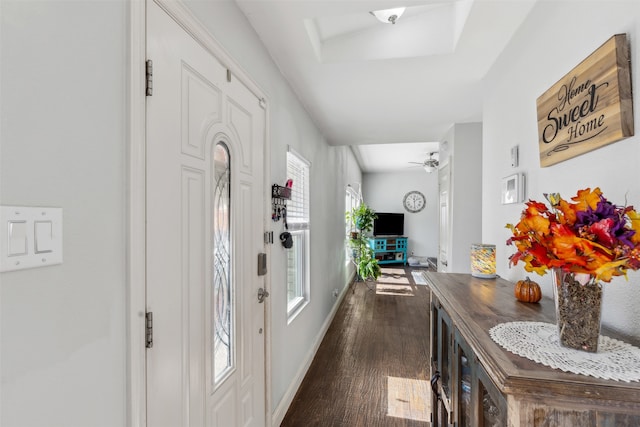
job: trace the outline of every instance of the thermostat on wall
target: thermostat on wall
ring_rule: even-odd
[[[519,166],[519,147],[518,145],[511,147],[511,167],[514,168]]]

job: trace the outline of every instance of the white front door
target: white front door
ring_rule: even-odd
[[[153,346],[147,350],[147,426],[152,427],[222,426],[265,426],[265,359],[264,304],[258,303],[258,289],[264,286],[264,276],[257,276],[257,255],[264,251],[264,175],[265,113],[256,97],[236,78],[227,79],[227,69],[152,0],[147,3],[147,57],[153,61],[153,93],[147,100],[147,308],[153,315]]]

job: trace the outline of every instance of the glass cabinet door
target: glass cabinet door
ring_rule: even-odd
[[[457,359],[458,363],[458,396],[458,425],[461,427],[471,426],[471,365],[467,356],[467,354],[462,347],[458,347],[458,355]]]
[[[452,335],[452,328],[451,319],[436,299],[432,304],[432,380],[433,426],[447,426],[452,422],[451,417],[451,397],[453,372],[452,369],[453,364],[452,355],[453,348]]]
[[[471,359],[472,355],[465,342],[461,340],[461,338],[456,332],[456,339],[455,343],[456,349],[456,362],[457,366],[456,387],[457,404],[455,408],[459,427],[472,427],[472,363]]]
[[[506,400],[492,382],[483,367],[457,329],[455,335],[456,373],[456,384],[454,408],[456,424],[457,427],[507,427],[507,411]]]
[[[457,329],[452,324],[451,319],[438,301],[432,298],[431,307],[431,361],[432,383],[432,426],[479,427],[507,427],[507,408],[506,399],[494,385],[470,347]]]
[[[476,367],[478,396],[477,401],[478,407],[477,411],[479,420],[478,427],[502,427],[507,426],[507,407],[506,400],[489,378],[482,366],[478,363]]]
[[[451,354],[452,344],[451,336],[452,334],[451,321],[449,317],[443,309],[439,309],[439,319],[440,355],[440,369],[443,388],[447,398],[449,399],[451,395],[452,362]]]
[[[438,313],[437,302],[432,295],[430,318],[431,334],[430,338],[431,370],[431,411],[432,415],[431,420],[434,426],[442,425],[439,423],[440,417],[439,410],[440,402],[438,398],[439,391],[438,388],[438,382],[440,378],[439,357],[439,346],[440,340],[438,334],[439,334],[438,321]]]

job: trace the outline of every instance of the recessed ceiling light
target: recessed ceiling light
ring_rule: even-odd
[[[385,9],[386,10],[371,11],[370,13],[374,16],[380,21],[384,23],[388,23],[395,24],[397,19],[404,13],[406,7],[399,7],[401,8]]]

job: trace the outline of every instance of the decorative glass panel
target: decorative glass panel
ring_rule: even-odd
[[[459,365],[458,369],[459,373],[459,382],[458,386],[459,394],[459,405],[458,409],[459,413],[458,417],[459,421],[458,426],[463,427],[472,426],[471,407],[471,398],[472,394],[471,389],[471,367],[468,359],[464,351],[461,347],[458,347],[459,360]]]
[[[501,409],[487,389],[485,389],[484,384],[480,382],[481,393],[482,397],[482,410],[481,412],[482,416],[480,425],[485,426],[502,426],[507,425],[506,420],[506,414]]]
[[[212,302],[213,330],[213,370],[215,383],[220,381],[233,365],[234,355],[234,321],[233,290],[231,274],[230,240],[230,159],[229,152],[225,144],[219,142],[214,149],[213,203],[212,218],[213,273],[212,277],[213,283]]]

